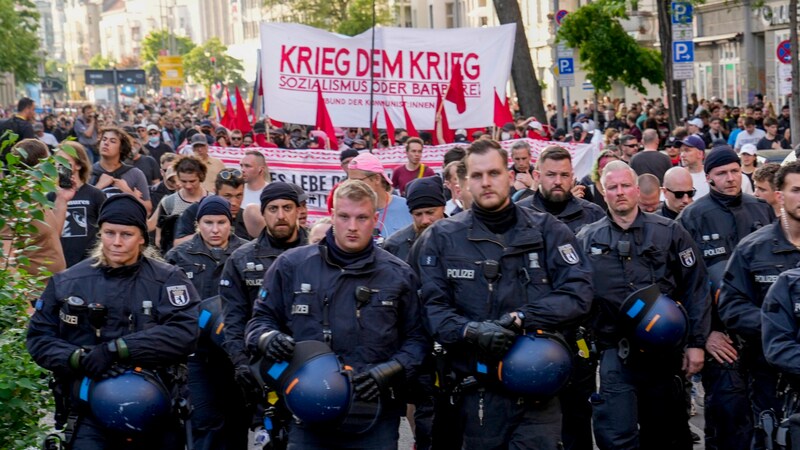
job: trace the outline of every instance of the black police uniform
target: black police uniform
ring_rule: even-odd
[[[143,257],[133,265],[116,268],[92,267],[93,259],[84,260],[66,271],[53,275],[40,299],[36,303],[36,311],[29,324],[27,347],[34,360],[43,367],[54,372],[65,386],[70,386],[84,376],[81,370],[74,370],[70,364],[70,358],[77,349],[110,344],[121,337],[127,347],[128,356],[119,361],[120,365],[155,370],[168,385],[174,382],[166,374],[166,369],[183,361],[194,350],[197,330],[197,310],[198,295],[182,270],[162,262]],[[163,430],[140,436],[126,436],[107,430],[82,408],[78,407],[73,398],[73,411],[79,414],[71,449],[102,449],[125,448],[126,438],[131,438],[135,449],[183,449],[183,432],[176,420],[165,421]],[[89,321],[89,313],[86,307],[71,306],[66,300],[71,297],[79,297],[87,304],[96,303],[104,306],[107,312],[106,319],[98,334]]]
[[[220,282],[219,293],[222,299],[223,313],[225,321],[225,337],[224,348],[235,366],[246,365],[250,362],[245,347],[245,326],[252,316],[253,304],[263,283],[265,273],[278,256],[287,248],[277,248],[272,243],[265,228],[258,238],[243,245],[232,254],[225,264]],[[298,226],[297,239],[294,243],[288,244],[288,248],[308,244],[308,232],[303,228]]]
[[[766,295],[761,310],[762,342],[763,350],[766,360],[780,371],[795,377],[800,376],[800,269],[795,268],[781,273]]]
[[[596,390],[596,374],[597,364],[596,357],[588,351],[591,342],[587,332],[574,328],[563,332],[574,353],[573,368],[569,383],[559,395],[562,412],[562,439],[565,450],[592,450],[593,442],[591,425],[592,409],[588,399]],[[573,233],[577,233],[580,228],[603,218],[606,214],[604,210],[595,204],[570,195],[569,199],[559,204],[548,202],[538,189],[534,194],[516,203],[520,206],[531,208],[535,211],[549,213],[568,226]]]
[[[197,350],[188,359],[188,385],[192,406],[192,434],[195,450],[230,450],[246,448],[251,417],[246,407],[242,391],[236,383],[234,377],[234,368],[226,353],[209,339],[201,337],[198,341]],[[227,248],[216,250],[209,249],[198,232],[190,240],[170,249],[165,258],[168,262],[183,269],[203,300],[218,294],[219,282],[225,262],[233,252],[247,242],[231,234]]]
[[[662,216],[671,220],[675,220],[677,217],[679,213],[672,210],[667,206],[666,202],[661,202],[661,204],[656,214],[658,214]]]
[[[546,212],[552,214],[560,221],[568,226],[574,234],[584,225],[595,222],[605,217],[605,211],[600,207],[595,204],[582,199],[571,196],[561,211],[555,211],[552,206],[548,208],[548,204],[541,192],[537,191],[533,195],[522,200],[517,203],[520,206],[530,208],[538,212]]]
[[[387,238],[383,245],[383,249],[404,261],[408,261],[408,256],[414,243],[418,236],[413,224],[411,224],[393,233],[389,238]]]
[[[327,343],[346,365],[352,367],[354,373],[364,372],[377,364],[395,360],[403,367],[406,379],[413,378],[430,346],[421,319],[421,307],[417,293],[418,282],[414,273],[405,263],[376,246],[367,257],[343,267],[333,262],[324,239],[320,244],[289,250],[279,257],[265,275],[263,289],[255,304],[253,317],[247,326],[247,345],[252,354],[257,352],[259,337],[273,329],[289,335],[296,341],[315,340]],[[405,413],[404,380],[394,380],[391,391],[381,392],[382,411],[374,427],[363,435],[352,435],[333,428],[322,432],[307,428],[303,423],[293,423],[289,435],[289,448],[365,448],[374,449],[397,448],[399,417]],[[358,287],[367,287],[371,292],[367,299],[356,298]]]
[[[676,220],[688,231],[698,246],[707,267],[711,268],[728,260],[741,239],[750,233],[772,222],[775,216],[773,209],[765,202],[750,195],[728,196],[712,190],[709,194],[698,199],[683,209]],[[706,395],[704,404],[705,424],[705,443],[708,450],[726,450],[749,449],[753,435],[753,424],[746,385],[739,364],[721,364],[712,356],[706,353],[706,361],[702,373],[702,381]],[[719,318],[716,302],[712,302],[711,330],[725,333],[726,329]]]
[[[681,348],[671,352],[640,352],[621,323],[623,302],[631,293],[655,283],[662,293],[683,305],[687,312],[689,321],[688,347],[703,348],[709,331],[709,306],[705,266],[697,256],[698,250],[688,233],[678,224],[662,217],[640,211],[628,229],[622,229],[609,217],[584,227],[577,236],[594,269],[595,298],[592,322],[600,357],[600,392],[593,400],[595,438],[600,449],[692,449],[692,442],[688,426],[688,415],[681,370],[682,356]]]
[[[426,323],[435,340],[443,345],[451,357],[453,370],[460,381],[476,376],[480,381],[476,387],[464,391],[461,400],[461,416],[465,449],[524,448],[556,448],[561,438],[561,414],[557,399],[532,399],[513,395],[501,390],[484,364],[489,364],[463,336],[468,322],[494,320],[508,313],[517,312],[523,316],[522,325],[527,330],[543,329],[558,330],[575,324],[590,311],[592,292],[590,266],[578,248],[573,233],[552,216],[514,205],[517,223],[510,230],[500,235],[493,234],[472,210],[435,223],[420,237],[412,250],[411,260],[421,279],[421,294],[425,304]]]
[[[182,268],[200,295],[200,298],[205,299],[217,295],[219,288],[219,283],[225,263],[232,253],[247,242],[235,235],[231,234],[227,248],[214,250],[209,249],[198,232],[189,240],[171,249],[164,257],[167,262]]]
[[[752,233],[741,240],[728,261],[720,291],[718,308],[721,320],[728,330],[739,338],[742,347],[739,353],[742,367],[746,372],[755,424],[760,424],[760,413],[765,410],[781,411],[781,407],[776,390],[778,382],[778,372],[764,360],[761,342],[761,319],[760,310],[768,290],[782,272],[797,267],[800,260],[800,251],[786,239],[781,222],[777,221]],[[763,448],[765,436],[762,429],[757,426],[754,438],[756,442],[755,448]]]

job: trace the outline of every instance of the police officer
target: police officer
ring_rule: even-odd
[[[249,422],[242,393],[234,379],[234,369],[226,353],[204,335],[198,342],[198,349],[189,359],[188,384],[193,407],[192,418],[192,433],[195,450],[212,449],[243,449],[247,444],[247,430]],[[168,262],[183,269],[207,305],[218,292],[220,278],[225,263],[233,252],[246,242],[233,234],[233,217],[230,203],[220,196],[212,195],[204,198],[197,209],[196,226],[197,233],[188,241],[172,248],[165,257]],[[206,327],[209,319],[201,315],[200,322],[202,327]],[[217,305],[202,309],[209,311],[218,311]]]
[[[334,195],[333,226],[319,244],[290,250],[279,257],[265,275],[261,297],[255,302],[254,317],[247,325],[247,345],[250,352],[263,354],[271,360],[285,361],[291,359],[295,341],[315,340],[325,342],[354,373],[353,384],[356,396],[365,401],[380,399],[382,407],[374,425],[363,434],[352,434],[335,427],[321,430],[297,420],[289,426],[289,449],[343,448],[378,449],[397,448],[399,419],[405,412],[405,401],[400,396],[405,380],[413,377],[429,346],[422,324],[416,277],[408,265],[373,244],[372,233],[378,221],[376,194],[365,182],[349,179],[339,186]]]
[[[797,311],[800,310],[800,268],[793,268],[780,274],[775,282],[766,295],[761,310],[762,332],[762,341],[763,349],[766,360],[781,372],[788,375],[792,381],[794,390],[798,389],[797,381],[800,374],[800,328]]]
[[[601,176],[605,199],[609,208],[607,217],[583,228],[577,236],[594,269],[596,313],[592,319],[600,358],[600,392],[594,399],[593,425],[598,447],[602,449],[692,449],[692,442],[688,426],[688,414],[682,376],[699,372],[704,362],[703,349],[709,326],[708,288],[705,279],[705,266],[697,257],[697,247],[687,232],[674,222],[663,217],[642,212],[637,205],[639,192],[636,173],[625,162],[613,161],[605,167]],[[623,323],[623,303],[630,294],[653,284],[657,285],[658,291],[684,306],[688,314],[688,338],[685,348],[643,350],[643,344],[637,342]]]
[[[444,208],[446,203],[441,179],[435,176],[413,180],[406,185],[406,200],[413,223],[394,233],[384,242],[384,249],[401,259],[406,261],[411,248],[419,235],[432,224],[445,217]]]
[[[122,369],[137,367],[154,371],[164,384],[173,385],[168,368],[182,362],[194,350],[197,318],[196,305],[199,299],[195,290],[182,270],[146,256],[148,240],[145,208],[134,196],[122,194],[107,199],[101,209],[98,221],[100,239],[90,258],[52,277],[37,304],[29,325],[27,347],[34,360],[55,375],[67,389],[84,377],[97,381],[120,375]],[[102,424],[103,419],[76,406],[77,398],[72,398],[70,449],[110,449],[123,448],[150,449],[183,449],[183,433],[175,418],[163,418],[161,427],[141,433],[124,433],[110,430]]]
[[[774,213],[768,204],[741,191],[741,164],[738,156],[730,147],[715,148],[705,156],[704,169],[710,190],[709,195],[703,196],[684,208],[676,220],[687,230],[697,244],[711,276],[711,283],[718,288],[722,269],[740,240],[752,232],[772,222]],[[706,447],[711,450],[719,449],[732,450],[749,448],[753,435],[753,423],[744,379],[739,367],[737,347],[741,345],[736,336],[729,335],[719,317],[716,302],[712,302],[711,331],[706,343],[707,360],[702,375],[702,381],[705,391],[705,433]]]
[[[574,196],[571,190],[575,180],[570,153],[566,149],[556,146],[548,146],[540,154],[533,175],[539,188],[530,196],[518,202],[519,206],[527,207],[539,212],[549,213],[566,225],[575,233],[584,225],[595,222],[605,216],[603,209],[593,203]],[[594,357],[580,347],[587,348],[591,342],[587,333],[575,327],[565,332],[565,337],[576,355],[570,384],[561,392],[560,399],[563,414],[562,425],[563,444],[566,450],[591,450],[593,446],[591,424],[592,410],[588,399],[596,389],[596,362]]]
[[[791,232],[800,228],[800,213],[797,209],[799,199],[794,191],[800,191],[800,163],[794,162],[780,168],[775,177],[777,202],[782,207],[779,220],[750,234],[740,241],[727,264],[719,297],[719,312],[721,320],[728,330],[739,338],[742,343],[738,356],[748,381],[751,405],[756,425],[761,423],[761,412],[771,410],[778,413],[781,408],[777,396],[778,372],[766,362],[762,351],[760,310],[767,292],[782,272],[796,267],[800,261],[800,250],[793,244]],[[755,426],[754,448],[764,448],[765,436],[763,427]],[[736,355],[722,349],[720,357],[731,364],[737,360]],[[770,420],[771,413],[767,412],[766,420]]]
[[[558,400],[554,398],[531,398],[510,393],[499,387],[495,371],[487,369],[502,359],[516,338],[515,330],[560,329],[579,320],[589,312],[592,294],[590,269],[587,261],[576,247],[574,235],[567,227],[548,214],[537,213],[511,203],[509,192],[514,177],[507,169],[508,154],[495,141],[481,140],[469,146],[465,160],[467,187],[474,199],[471,209],[435,224],[419,238],[413,249],[411,258],[421,279],[427,326],[436,341],[443,345],[451,357],[453,368],[464,389],[461,398],[461,414],[464,449],[511,448],[556,449],[561,439],[561,416]]]
[[[267,225],[255,240],[243,245],[235,251],[225,263],[219,287],[225,325],[225,341],[223,346],[235,367],[236,379],[244,389],[252,393],[258,392],[259,388],[250,371],[248,354],[245,347],[244,334],[245,327],[252,314],[252,307],[264,280],[264,273],[280,254],[287,250],[307,243],[307,231],[299,226],[297,221],[299,202],[297,192],[286,182],[273,182],[263,189],[260,197],[261,212]]]

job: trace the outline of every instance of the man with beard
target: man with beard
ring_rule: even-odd
[[[234,365],[236,381],[248,392],[258,392],[258,385],[249,368],[249,356],[245,347],[245,327],[252,314],[253,304],[262,285],[265,273],[278,256],[286,250],[307,244],[307,233],[305,229],[298,226],[297,219],[299,201],[297,193],[287,182],[272,182],[261,193],[261,211],[267,225],[255,240],[243,245],[232,254],[225,264],[219,286],[225,327],[225,340],[223,347]]]
[[[412,246],[420,234],[432,224],[445,217],[444,211],[445,201],[441,178],[434,176],[411,181],[406,188],[406,199],[413,223],[391,235],[384,243],[384,249],[406,262]]]

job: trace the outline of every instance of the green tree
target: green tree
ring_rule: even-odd
[[[646,91],[643,80],[659,85],[664,82],[664,69],[659,51],[643,47],[624,30],[619,20],[626,17],[625,1],[611,0],[599,0],[587,4],[566,16],[559,30],[558,41],[563,41],[570,47],[577,49],[582,68],[587,72],[587,76],[598,91],[609,91],[613,82],[618,81],[643,93]]]
[[[170,49],[171,44],[174,40],[175,50],[174,56],[184,56],[196,47],[189,37],[178,36],[166,30],[156,30],[148,34],[142,42],[141,59],[143,63],[143,68],[146,70],[157,63],[157,59],[162,49]]]
[[[18,82],[29,82],[38,78],[38,66],[41,59],[39,55],[39,40],[37,33],[39,26],[39,14],[33,2],[29,0],[0,0],[0,49],[0,71],[13,74]]]
[[[242,75],[244,69],[241,61],[226,54],[227,47],[223,45],[217,37],[213,37],[201,45],[194,48],[185,55],[183,61],[185,73],[199,83],[205,86],[209,86],[218,81],[226,84],[245,85]]]
[[[90,59],[89,64],[90,68],[95,69],[111,69],[115,62],[108,58],[103,57],[101,54],[96,54]]]
[[[270,7],[277,6],[285,6],[289,11],[281,20],[288,22],[295,22],[338,33],[353,36],[361,33],[371,28],[372,24],[372,0],[265,0],[264,4]],[[375,0],[376,24],[385,25],[391,23],[391,13],[387,0]]]

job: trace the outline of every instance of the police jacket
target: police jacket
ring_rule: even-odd
[[[720,317],[727,328],[750,343],[759,344],[761,336],[761,321],[760,310],[769,289],[782,272],[797,267],[800,260],[800,251],[786,239],[779,220],[772,224],[757,230],[740,241],[727,264],[720,292],[718,305]]]
[[[800,375],[800,269],[790,269],[779,275],[777,280],[768,292],[761,309],[762,335],[763,350],[767,361],[781,371],[794,375]]]
[[[417,238],[417,234],[412,223],[402,229],[395,232],[384,242],[383,249],[402,260],[407,262],[409,253],[413,245]]]
[[[222,301],[222,308],[225,325],[225,340],[223,347],[235,365],[248,364],[248,358],[245,351],[244,332],[247,322],[252,316],[253,304],[263,283],[264,275],[275,260],[285,249],[273,247],[270,241],[265,228],[255,240],[246,243],[233,252],[225,263],[218,291]],[[303,227],[298,227],[296,245],[304,245],[309,241],[307,232]]]
[[[682,305],[687,311],[689,323],[688,347],[703,348],[710,329],[710,302],[705,264],[697,257],[698,249],[690,235],[678,223],[660,216],[638,210],[637,216],[628,229],[622,229],[609,216],[582,229],[577,237],[594,270],[595,301],[592,321],[600,345],[605,348],[615,347],[621,338],[627,337],[626,331],[620,327],[621,307],[628,296],[635,291],[656,283],[661,292]]]
[[[37,364],[58,374],[70,374],[69,357],[79,347],[87,348],[123,337],[130,356],[123,362],[132,366],[155,369],[172,365],[184,359],[194,351],[197,334],[197,312],[198,294],[181,269],[143,256],[136,264],[118,268],[92,267],[93,258],[85,260],[70,268],[51,277],[41,297],[36,303],[36,310],[30,321],[27,338],[27,348]],[[99,303],[107,308],[107,316],[98,336],[89,321],[89,308],[72,306],[65,301],[70,297],[80,297],[86,304]]]
[[[564,210],[558,214],[552,214],[560,221],[565,224],[575,233],[583,226],[601,219],[605,216],[605,211],[600,207],[595,204],[571,195]],[[543,195],[537,190],[533,196],[528,197],[517,203],[520,206],[533,209],[535,211],[549,213],[545,204]]]
[[[426,325],[436,341],[447,347],[453,359],[454,369],[464,375],[473,374],[477,357],[475,348],[462,341],[464,326],[471,321],[496,320],[506,313],[519,312],[524,315],[523,326],[527,330],[541,329],[560,330],[575,324],[587,315],[590,309],[592,294],[591,267],[578,248],[573,232],[551,215],[516,206],[517,225],[503,235],[494,235],[470,210],[435,223],[421,235],[412,250],[411,260],[421,280],[421,295],[425,305]],[[499,263],[496,276],[492,278],[492,261]]]
[[[165,256],[166,261],[183,269],[187,276],[195,287],[201,299],[205,299],[217,295],[219,288],[219,282],[225,262],[235,250],[247,242],[231,233],[227,249],[222,250],[215,258],[214,252],[203,242],[201,235],[197,233],[189,240],[171,249]]]
[[[338,266],[329,259],[325,240],[318,244],[289,250],[279,257],[266,273],[262,294],[255,302],[253,317],[247,325],[247,345],[251,352],[256,352],[259,339],[266,331],[277,330],[292,336],[295,341],[312,340],[326,342],[339,357],[357,373],[368,369],[373,365],[394,359],[404,367],[407,376],[411,377],[430,349],[421,318],[421,307],[417,293],[417,277],[406,263],[377,247],[366,259],[344,267]],[[357,299],[356,291],[360,286],[370,289],[367,298]]]

